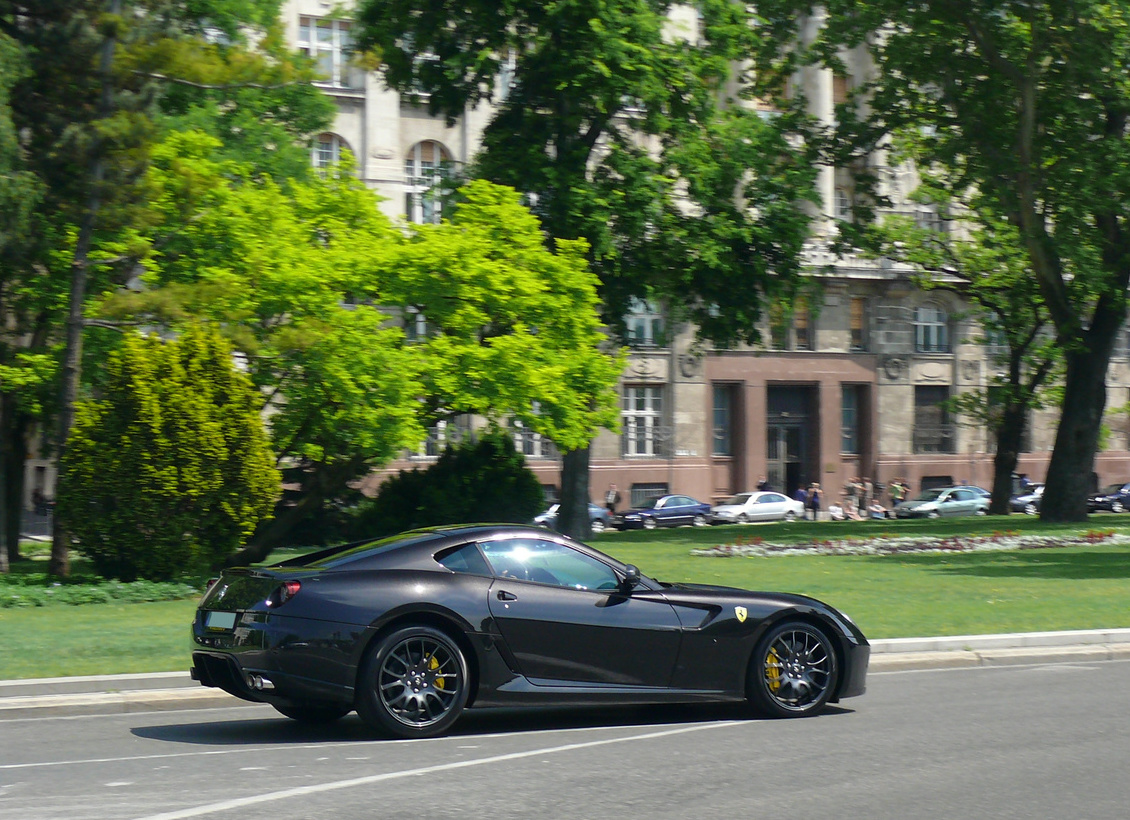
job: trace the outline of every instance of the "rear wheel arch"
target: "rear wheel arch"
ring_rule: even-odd
[[[443,633],[457,645],[463,654],[467,665],[469,693],[466,707],[470,707],[475,701],[479,683],[479,657],[466,633],[455,620],[438,612],[423,610],[403,613],[383,624],[370,635],[360,656],[355,670],[354,691],[359,691],[360,679],[364,671],[365,661],[386,636],[402,628],[413,626],[424,626],[433,628]]]

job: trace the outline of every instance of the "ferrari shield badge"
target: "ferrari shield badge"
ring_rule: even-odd
[[[747,617],[747,609],[742,606],[735,606],[735,614],[737,619],[740,623],[744,623]]]

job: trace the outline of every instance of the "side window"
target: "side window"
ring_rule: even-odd
[[[490,568],[480,552],[476,544],[470,543],[436,556],[437,562],[453,572],[489,576],[491,572]]]
[[[481,543],[482,550],[495,576],[548,584],[582,590],[615,590],[619,584],[619,579],[611,567],[566,545],[538,539],[515,538]]]

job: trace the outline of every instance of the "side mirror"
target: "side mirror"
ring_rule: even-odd
[[[640,583],[641,576],[638,567],[630,564],[624,568],[624,576],[621,582],[621,588],[626,591],[629,591]]]

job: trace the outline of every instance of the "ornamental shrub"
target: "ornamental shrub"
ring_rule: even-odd
[[[526,466],[524,456],[517,452],[510,437],[502,433],[491,433],[474,442],[465,442],[456,447],[448,446],[435,464],[424,470],[402,471],[382,484],[376,497],[361,503],[356,510],[353,534],[355,538],[377,537],[423,526],[484,522],[495,523],[528,523],[544,508],[544,493],[536,477]]]
[[[261,400],[250,381],[233,366],[231,348],[214,332],[193,328],[176,341],[137,336],[127,337],[120,349],[109,356],[97,397],[77,403],[75,421],[60,468],[57,511],[65,528],[102,576],[128,581],[140,578],[160,581],[208,570],[238,549],[271,510],[281,487],[260,414]]]

